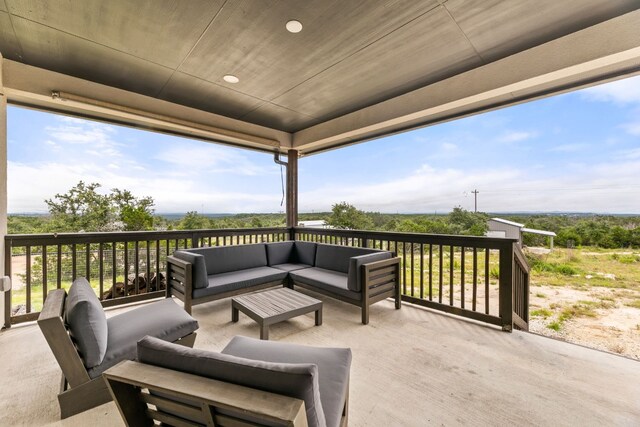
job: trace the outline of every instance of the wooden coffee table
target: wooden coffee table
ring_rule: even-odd
[[[260,339],[264,340],[268,340],[269,332],[269,325],[283,321],[297,316],[315,311],[315,325],[322,325],[322,301],[300,293],[285,287],[266,291],[243,295],[232,299],[232,321],[236,323],[239,319],[239,311],[241,311],[260,325]]]

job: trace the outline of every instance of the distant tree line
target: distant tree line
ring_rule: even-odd
[[[241,214],[211,217],[194,211],[187,212],[182,218],[170,219],[153,213],[154,201],[152,197],[137,197],[127,190],[112,189],[109,193],[101,193],[99,183],[86,184],[81,181],[66,193],[57,195],[45,201],[50,215],[37,216],[10,215],[8,219],[9,234],[27,234],[51,232],[161,230],[175,230],[285,227],[285,214]],[[489,214],[471,212],[459,207],[454,207],[451,213],[445,215],[425,214],[386,214],[375,212],[365,212],[346,202],[333,204],[331,212],[317,213],[303,213],[299,215],[299,220],[324,220],[333,228],[441,234],[485,235]],[[539,214],[535,215],[511,215],[504,218],[523,223],[526,227],[552,231],[558,235],[555,241],[558,246],[595,246],[607,248],[640,247],[640,216],[619,216],[549,215]],[[531,246],[546,245],[546,236],[524,234],[524,244]]]

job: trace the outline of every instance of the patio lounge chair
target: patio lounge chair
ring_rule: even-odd
[[[248,425],[333,427],[346,426],[348,417],[348,394],[351,350],[347,348],[323,348],[260,340],[237,336],[219,353],[182,347],[147,336],[138,343],[138,362],[124,362],[106,371],[104,376],[122,416],[128,426],[153,425],[153,420],[170,425],[190,425],[243,426]]]
[[[58,399],[63,419],[112,400],[101,374],[107,369],[124,360],[136,358],[136,342],[148,335],[175,342],[191,347],[195,341],[198,324],[195,320],[170,299],[166,299],[134,309],[107,319],[100,302],[86,279],[79,278],[73,282],[68,295],[64,289],[59,289],[49,292],[38,320],[38,324],[62,371],[62,379]]]

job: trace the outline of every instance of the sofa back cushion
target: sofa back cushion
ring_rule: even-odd
[[[252,268],[267,266],[267,258],[265,244],[254,244],[226,246],[188,249],[184,251],[203,255],[206,267],[207,275],[210,275]]]
[[[292,254],[294,246],[294,241],[286,241],[284,242],[275,242],[266,244],[267,256],[268,265],[271,266],[283,264],[287,264],[292,262]]]
[[[348,274],[350,265],[350,258],[362,255],[381,252],[379,250],[363,248],[336,245],[318,244],[317,247],[315,262],[315,267],[336,271]]]
[[[318,245],[316,243],[312,242],[296,241],[294,247],[293,257],[291,262],[300,264],[304,264],[313,266],[315,265],[316,251]]]
[[[307,363],[278,363],[247,359],[226,354],[191,348],[171,343],[155,338],[147,336],[137,343],[138,358],[140,362],[249,387],[258,389],[304,400],[309,426],[326,427],[326,422],[320,398],[317,364]]]
[[[207,270],[204,255],[188,251],[183,250],[174,252],[174,257],[175,257],[192,264],[192,276],[193,288],[204,288],[208,287]]]
[[[65,318],[70,334],[74,341],[86,368],[91,368],[97,366],[103,361],[107,348],[108,331],[106,315],[98,298],[86,279],[81,277],[75,280],[72,284],[65,302]]]

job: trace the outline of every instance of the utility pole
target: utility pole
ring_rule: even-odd
[[[474,212],[477,213],[477,196],[479,192],[476,188],[475,190],[471,192],[474,194]]]

